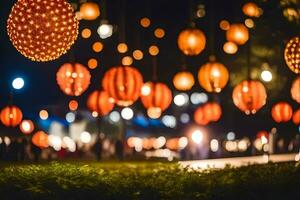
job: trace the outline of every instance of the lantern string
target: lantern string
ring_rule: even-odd
[[[194,0],[190,0],[189,3],[190,4],[189,7],[189,13],[190,17],[189,15],[190,21],[190,26],[194,27],[195,26],[194,21],[194,15],[195,17],[194,10]]]
[[[126,38],[126,33],[125,29],[126,25],[126,4],[125,0],[121,0],[120,3],[120,35],[119,33],[120,39],[119,37],[120,42],[125,42]]]
[[[251,78],[251,74],[250,76],[251,71],[250,68],[251,68],[250,64],[251,66],[251,44],[250,29],[249,32],[249,38],[247,48],[247,79],[250,80]]]
[[[106,5],[106,0],[102,0],[101,9],[102,9],[102,13],[101,13],[103,21],[104,20],[106,20],[107,16],[106,8],[107,10]]]
[[[210,51],[211,55],[214,55],[215,38],[215,29],[214,27],[215,23],[215,19],[214,17],[215,13],[214,4],[214,0],[211,0],[210,3],[210,9],[209,7],[210,14],[209,19],[210,17],[210,36],[211,34],[210,41]]]

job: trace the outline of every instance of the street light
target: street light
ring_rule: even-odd
[[[203,140],[203,135],[202,131],[198,130],[194,130],[196,131],[192,132],[192,141],[197,144],[200,144]]]
[[[273,77],[271,72],[269,70],[265,70],[261,72],[261,76],[262,80],[266,82],[270,82],[271,81]]]

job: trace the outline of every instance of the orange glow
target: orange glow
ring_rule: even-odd
[[[222,114],[222,110],[221,106],[218,103],[212,102],[208,103],[207,103],[202,106],[198,107],[194,114],[194,119],[197,124],[202,125],[206,125],[210,123],[211,122],[216,122],[220,119]]]
[[[5,126],[10,127],[15,127],[21,123],[23,116],[21,109],[15,106],[7,106],[1,110],[0,117],[1,117],[1,121]]]
[[[253,2],[249,2],[245,4],[244,4],[242,8],[243,13],[248,16],[251,17],[259,17],[260,15],[260,10],[258,6],[254,3]]]
[[[19,129],[20,127],[21,132],[24,134],[28,134],[32,133],[34,129],[34,125],[32,121],[30,120],[23,120],[20,124]]]
[[[95,42],[92,47],[93,48],[93,52],[94,51],[97,53],[101,52],[103,49],[103,44],[100,42]]]
[[[32,143],[36,146],[40,148],[45,148],[49,147],[48,135],[44,132],[43,131],[39,131],[35,133],[32,138]]]
[[[271,112],[273,120],[278,123],[287,122],[292,118],[293,112],[292,108],[288,103],[284,102],[281,102],[276,104],[272,107],[272,111]]]
[[[128,50],[127,44],[123,43],[119,43],[121,44],[118,44],[117,49],[119,53],[126,53]]]
[[[193,74],[189,72],[185,71],[184,71],[176,74],[173,79],[173,83],[175,88],[180,91],[186,91],[191,90],[195,82],[195,80]]]
[[[91,37],[91,30],[88,28],[86,28],[82,30],[81,35],[83,38],[87,39]]]
[[[83,3],[80,7],[80,15],[82,19],[89,20],[93,20],[97,19],[100,15],[100,10],[98,4],[91,2],[85,2],[87,3]]]
[[[249,37],[249,33],[248,29],[244,24],[240,23],[238,24],[232,24],[229,29],[228,29],[226,33],[226,37],[228,41],[233,42],[239,45],[243,45],[244,44],[248,41]]]
[[[143,52],[140,50],[135,50],[133,53],[133,58],[136,60],[142,60],[144,55],[143,56]]]
[[[92,58],[88,60],[88,66],[90,69],[94,69],[98,67],[98,61],[96,59]]]
[[[292,38],[287,44],[285,48],[284,57],[287,65],[290,69],[292,71],[297,74],[300,74],[300,37],[297,36],[297,37]]]
[[[76,111],[78,108],[78,102],[75,100],[71,100],[69,103],[69,109],[72,111]]]
[[[151,22],[149,18],[145,17],[140,20],[140,25],[145,28],[148,28],[151,24]]]
[[[127,66],[128,66],[132,65],[133,61],[132,57],[128,56],[124,56],[126,57],[123,57],[122,61],[122,65]]]
[[[178,44],[179,49],[186,55],[191,56],[195,56],[199,54],[204,50],[206,43],[206,39],[205,35],[202,31],[198,29],[192,28],[193,29],[188,29],[184,30],[179,34],[177,42]]]
[[[291,93],[292,99],[299,103],[300,103],[300,76],[296,79],[295,79],[292,85],[291,89]]]
[[[293,115],[293,118],[292,119],[294,124],[296,125],[300,125],[300,109],[299,109],[295,111]]]
[[[221,20],[219,25],[220,29],[224,30],[226,30],[224,31],[229,30],[230,26],[230,23],[226,20]]]
[[[238,50],[238,46],[233,42],[226,42],[223,47],[224,52],[228,54],[235,54]]]
[[[114,107],[114,100],[110,98],[107,92],[103,91],[95,91],[89,95],[87,102],[87,106],[89,110],[93,113],[97,113],[98,114],[96,115],[101,117],[106,115],[112,111]]]
[[[44,120],[48,119],[49,116],[48,111],[44,110],[41,110],[39,113],[39,117],[43,120]]]
[[[160,38],[160,39],[164,37],[165,36],[165,32],[162,28],[159,28],[155,29],[154,33],[155,37]]]
[[[153,45],[149,47],[149,54],[153,56],[157,56],[159,54],[159,50],[158,46],[154,45]]]

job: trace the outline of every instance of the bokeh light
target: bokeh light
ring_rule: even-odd
[[[94,69],[98,67],[98,63],[97,59],[93,58],[92,58],[88,60],[88,66],[90,69]]]
[[[25,83],[23,78],[17,77],[19,78],[15,78],[12,83],[13,88],[19,90],[23,88]]]
[[[131,120],[133,118],[134,114],[133,110],[131,108],[127,107],[125,108],[123,108],[121,112],[121,115],[123,119],[127,120]]]
[[[103,49],[103,44],[100,42],[95,42],[92,46],[93,51],[97,52],[98,53],[102,51]]]
[[[82,38],[86,39],[90,38],[92,33],[90,29],[88,28],[86,28],[82,30],[81,34]]]
[[[47,120],[49,116],[48,111],[46,110],[41,110],[39,113],[39,117],[43,120]]]

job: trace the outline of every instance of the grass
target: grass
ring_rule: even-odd
[[[137,163],[134,162],[130,163],[63,163],[53,162],[53,163],[34,165],[35,164],[8,166],[6,165],[0,167],[0,199],[109,199],[173,199],[171,200],[182,199],[225,200],[229,199],[236,200],[244,199],[243,200],[290,199],[300,199],[300,194],[299,190],[300,182],[300,164],[290,163],[261,165],[257,165],[238,168],[228,168],[221,170],[209,170],[201,172],[193,171],[182,169],[175,163],[149,163],[145,162]]]

